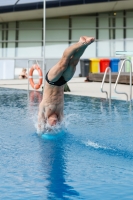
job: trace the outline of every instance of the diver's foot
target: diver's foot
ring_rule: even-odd
[[[79,42],[81,42],[83,44],[88,45],[92,43],[93,41],[94,43],[95,38],[93,37],[81,36]]]

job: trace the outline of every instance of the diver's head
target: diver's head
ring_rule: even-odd
[[[47,122],[48,120],[49,125],[53,126],[57,124],[58,120],[58,118],[56,114],[52,114],[49,118],[48,116]]]

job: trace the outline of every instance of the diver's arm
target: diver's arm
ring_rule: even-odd
[[[43,129],[41,128],[44,127],[44,125],[46,122],[44,111],[44,109],[41,103],[40,103],[39,107],[38,118],[38,126],[39,130]]]

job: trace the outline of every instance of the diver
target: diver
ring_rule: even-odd
[[[47,73],[45,78],[46,78],[45,86],[44,89],[43,94],[43,98],[39,106],[38,121],[38,128],[41,128],[41,125],[47,123],[51,126],[53,126],[62,121],[63,117],[64,97],[64,85],[72,78],[74,74],[76,69],[76,65],[78,64],[80,58],[84,52],[87,47],[93,42],[94,42],[94,37],[92,37],[82,36],[77,43],[74,44],[67,48],[64,52],[61,59],[60,59],[58,63],[51,68]]]

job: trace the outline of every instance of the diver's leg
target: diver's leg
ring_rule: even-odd
[[[94,41],[94,38],[83,36],[85,37],[81,37],[80,39],[83,44],[84,39],[85,40],[84,45],[83,45],[75,51],[73,55],[70,59],[67,69],[64,71],[63,76],[66,81],[68,81],[72,78],[74,74],[76,69],[76,65],[78,64],[80,58],[84,52],[85,50],[88,46],[89,45]]]
[[[90,38],[85,36],[84,37],[80,37],[80,38],[79,42],[76,43],[67,48],[64,52],[62,57],[58,63],[50,69],[49,74],[48,72],[48,77],[49,81],[56,81],[63,75],[65,78],[64,73],[67,69],[68,67],[69,69],[69,63],[70,65],[72,61],[72,65],[73,64],[77,63],[79,59],[88,45],[95,40],[93,39],[95,38],[90,37]],[[70,68],[68,73],[71,73],[71,78],[73,75],[73,70],[70,70]]]

